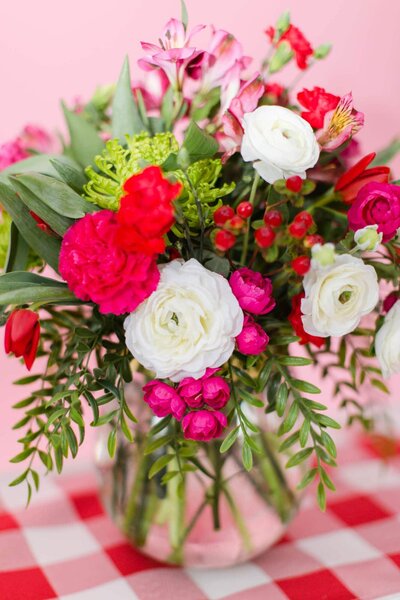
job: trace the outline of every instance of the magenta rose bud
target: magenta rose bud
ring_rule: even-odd
[[[241,333],[236,338],[237,349],[244,355],[257,355],[264,352],[269,342],[269,337],[259,324],[257,324],[251,316],[247,315],[244,321],[244,325]]]
[[[383,302],[383,309],[385,313],[389,312],[390,310],[393,306],[399,299],[399,294],[397,291],[393,291],[387,296],[386,297]]]
[[[348,220],[350,229],[356,231],[370,225],[378,225],[378,232],[383,234],[383,242],[386,242],[395,237],[400,226],[400,187],[389,183],[369,182],[360,189],[354,202],[351,206],[348,212]]]
[[[203,380],[203,399],[205,403],[209,406],[214,409],[221,409],[226,405],[229,400],[230,396],[230,388],[226,380],[221,377],[210,377]]]
[[[202,379],[195,379],[191,377],[187,377],[182,380],[179,384],[177,390],[180,396],[189,407],[194,408],[198,408],[203,405],[202,392]]]
[[[231,276],[229,282],[233,293],[237,299],[241,308],[247,312],[259,315],[268,313],[274,309],[276,303],[272,295],[273,291],[272,284],[269,278],[265,277],[261,274],[245,267],[235,271]]]
[[[152,380],[143,387],[144,395],[144,400],[149,406],[156,416],[160,417],[164,417],[171,414],[175,418],[180,421],[185,413],[186,405],[175,390],[170,386],[157,380]]]
[[[197,441],[209,441],[220,436],[227,425],[227,418],[223,413],[216,411],[202,410],[188,413],[182,420],[182,427],[185,439],[191,439]]]

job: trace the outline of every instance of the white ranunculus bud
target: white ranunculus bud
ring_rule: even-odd
[[[347,254],[336,256],[334,263],[324,266],[313,259],[311,263],[311,269],[305,276],[303,282],[305,297],[302,301],[301,308],[303,315],[302,319],[305,331],[310,334],[322,337],[335,336],[341,336],[351,332],[358,326],[362,316],[369,314],[375,307],[379,299],[379,289],[377,275],[373,267],[365,264],[362,260]]]
[[[279,179],[295,176],[306,178],[306,170],[314,166],[319,159],[319,147],[312,128],[308,122],[291,110],[278,106],[261,106],[250,113],[246,113],[243,118],[244,133],[242,142],[241,153],[244,161],[254,161],[254,167],[262,178],[269,183],[273,183]]]
[[[206,269],[194,258],[186,262],[175,260],[160,268],[160,281],[156,290],[133,312],[126,319],[124,325],[127,346],[135,358],[146,368],[155,372],[158,379],[169,378],[176,383],[186,377],[201,378],[207,369],[219,367],[229,359],[235,347],[235,338],[242,331],[244,316],[227,280],[222,276]]]
[[[316,244],[312,247],[311,251],[313,259],[318,262],[322,266],[327,266],[335,263],[336,256],[335,248],[334,244],[330,243],[326,243],[324,244]]]
[[[356,231],[354,235],[354,239],[356,243],[358,248],[362,251],[369,251],[371,252],[376,251],[382,241],[383,234],[378,232],[378,225],[369,225],[365,227]]]
[[[400,373],[400,299],[392,307],[386,316],[383,324],[376,335],[375,346],[376,355],[378,359],[384,378],[388,378],[393,374]]]

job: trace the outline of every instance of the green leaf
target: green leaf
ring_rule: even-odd
[[[121,144],[126,144],[126,134],[132,135],[140,133],[146,129],[140,117],[138,109],[132,93],[130,73],[129,60],[126,56],[124,61],[117,85],[112,105],[112,132],[113,138],[117,138]]]
[[[19,484],[26,479],[27,476],[29,472],[29,469],[26,469],[24,472],[8,484],[11,487],[13,487]]]
[[[370,381],[372,385],[381,391],[387,394],[390,394],[390,390],[387,387],[381,380],[375,378]]]
[[[318,414],[320,415],[316,415],[316,419],[319,424],[328,427],[335,429],[340,429],[341,425],[330,417],[324,414]]]
[[[0,181],[0,202],[11,217],[23,238],[28,245],[54,269],[58,271],[58,260],[61,242],[57,239],[40,230],[35,221],[31,216],[27,208],[17,196],[12,188]]]
[[[296,431],[287,438],[280,444],[279,448],[279,452],[283,452],[290,448],[292,446],[298,441],[299,437],[299,431]]]
[[[16,305],[20,305],[33,302],[50,303],[54,302],[61,303],[74,303],[78,302],[75,296],[64,283],[55,281],[29,272],[16,272],[0,275],[0,305],[8,306],[9,304]]]
[[[327,44],[322,44],[316,48],[315,47],[314,54],[314,58],[318,60],[322,60],[328,56],[332,48],[332,44],[326,43]]]
[[[396,138],[385,148],[378,152],[375,158],[372,162],[370,166],[372,167],[385,165],[391,161],[400,151],[400,139]]]
[[[290,458],[286,464],[286,468],[290,468],[294,466],[298,465],[304,461],[310,456],[313,451],[313,447],[308,447],[310,448],[306,448],[299,451]]]
[[[52,155],[40,154],[15,163],[2,170],[0,174],[0,179],[5,183],[7,183],[9,175],[28,172],[37,172],[53,176],[57,176],[57,172],[51,163],[52,159],[59,159],[59,155]]]
[[[307,472],[301,481],[297,486],[297,489],[300,490],[304,489],[306,487],[311,484],[315,477],[318,471],[317,468],[314,468]]]
[[[188,152],[190,162],[194,162],[203,159],[213,157],[218,150],[218,142],[212,137],[204,131],[203,131],[193,120],[186,131],[183,144],[183,148]]]
[[[331,491],[335,491],[336,489],[334,484],[330,478],[327,473],[323,468],[322,470],[321,468],[320,473],[321,478],[327,488],[328,487]]]
[[[186,5],[184,0],[181,0],[181,20],[184,26],[185,30],[186,31],[188,24],[188,13]]]
[[[319,506],[322,511],[326,511],[326,495],[324,486],[321,482],[318,484],[317,493],[317,501]]]
[[[160,437],[156,439],[151,442],[145,447],[144,454],[148,455],[152,453],[159,448],[166,446],[174,439],[174,436],[169,434]]]
[[[279,417],[282,417],[285,411],[288,395],[288,389],[285,383],[283,383],[279,386],[276,398],[276,411]]]
[[[84,185],[88,182],[83,170],[80,169],[79,165],[66,157],[61,156],[60,158],[50,160],[51,164],[65,183],[76,192],[80,194],[83,190]]]
[[[27,267],[29,252],[29,247],[28,245],[20,233],[14,222],[11,223],[8,250],[4,269],[5,273],[14,271],[23,270]]]
[[[240,426],[237,426],[229,433],[222,443],[220,447],[220,453],[224,453],[230,449],[231,447],[235,442],[239,434],[240,430]]]
[[[242,459],[243,465],[247,471],[251,471],[253,464],[253,458],[251,449],[249,445],[245,441],[242,448]]]
[[[116,429],[113,429],[109,434],[107,444],[108,452],[110,457],[113,458],[115,454],[116,448]]]
[[[17,181],[27,188],[45,204],[52,210],[59,214],[70,219],[79,219],[85,216],[85,214],[95,212],[98,208],[92,203],[88,202],[66,184],[52,177],[35,173],[28,173],[21,175],[15,176],[12,181]]]
[[[309,382],[297,379],[291,379],[290,382],[292,386],[301,391],[305,393],[313,394],[317,394],[321,393],[321,391],[318,387],[314,385]]]
[[[283,68],[292,58],[294,55],[292,49],[287,41],[282,41],[277,47],[273,55],[269,64],[269,72],[272,74],[277,72]]]
[[[293,427],[296,422],[299,412],[299,407],[297,403],[298,402],[293,402],[291,406],[288,414],[286,418],[279,429],[280,434],[289,432]]]
[[[99,136],[94,126],[89,123],[82,115],[71,111],[62,102],[62,107],[69,131],[70,139],[70,148],[74,159],[83,167],[92,164],[95,156],[101,153],[104,147],[104,143]]]
[[[269,379],[273,365],[273,359],[268,359],[262,368],[259,374],[259,376],[257,382],[257,390],[260,394],[263,391]]]
[[[148,475],[149,479],[153,478],[154,476],[167,466],[168,463],[174,458],[174,454],[166,454],[162,456],[161,456],[153,463]]]
[[[313,360],[308,358],[300,357],[286,356],[282,356],[284,357],[279,358],[279,363],[286,366],[304,366],[308,365],[313,364]]]
[[[35,448],[34,447],[30,447],[18,454],[9,461],[12,463],[18,463],[23,461],[30,456],[35,452]]]
[[[322,442],[324,446],[332,457],[335,458],[337,457],[337,451],[336,446],[331,436],[324,430],[322,430],[321,435]]]
[[[300,429],[299,437],[299,441],[302,448],[306,445],[309,435],[311,426],[310,422],[311,421],[307,418],[306,417]]]

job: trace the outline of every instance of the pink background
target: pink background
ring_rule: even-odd
[[[63,98],[70,104],[77,95],[88,99],[97,85],[116,80],[125,53],[130,56],[134,80],[142,75],[135,63],[140,54],[139,40],[156,42],[167,18],[181,14],[179,0],[118,0],[113,3],[96,0],[71,0],[62,3],[51,0],[2,2],[1,12],[0,61],[1,101],[0,142],[12,138],[27,121],[43,125],[50,129],[63,128],[58,99]],[[315,46],[328,41],[334,44],[332,55],[325,61],[317,64],[300,83],[323,86],[333,93],[342,94],[352,90],[358,108],[366,113],[366,126],[358,137],[365,152],[382,148],[399,132],[398,113],[400,86],[398,75],[400,47],[398,28],[400,20],[400,3],[392,0],[337,0],[333,2],[310,0],[276,0],[270,3],[263,0],[188,0],[190,23],[214,24],[233,33],[242,41],[246,54],[261,58],[268,47],[262,30],[274,23],[283,10],[291,9],[293,22],[302,29]],[[17,360],[4,357],[0,350],[1,397],[0,442],[0,469],[7,468],[7,460],[15,451],[17,435],[10,429],[17,416],[9,406],[23,396],[25,390],[12,387],[11,382],[26,373]],[[89,436],[85,451],[88,456],[93,436]],[[397,160],[394,167],[398,174],[400,164]]]

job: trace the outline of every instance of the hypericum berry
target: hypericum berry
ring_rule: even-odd
[[[224,252],[228,250],[233,247],[236,241],[235,235],[231,232],[223,229],[219,229],[216,233],[214,240],[215,247],[220,251]]]
[[[227,205],[223,205],[215,211],[213,216],[215,224],[218,226],[222,226],[223,225],[230,219],[235,215],[234,211],[232,207]]]
[[[306,235],[308,228],[308,227],[304,225],[304,223],[295,221],[290,224],[288,228],[289,234],[293,237],[297,239],[301,239]]]
[[[268,225],[272,227],[278,227],[282,224],[283,220],[283,218],[281,212],[273,209],[274,210],[270,210],[265,213],[263,219],[266,225]]]
[[[261,227],[255,231],[255,238],[257,245],[261,248],[266,248],[270,247],[273,243],[275,239],[276,235],[270,226],[266,225],[266,226]]]
[[[310,258],[306,256],[300,256],[298,257],[297,257],[291,261],[291,266],[294,271],[299,275],[303,276],[304,275],[308,272],[310,268],[311,262]]]
[[[309,235],[305,237],[304,241],[304,245],[306,248],[310,248],[317,244],[324,244],[324,239],[321,235],[317,234],[312,234],[314,235]]]
[[[308,230],[314,223],[313,217],[312,216],[309,212],[305,211],[300,211],[294,218],[294,222],[298,223],[302,223],[307,229]]]
[[[248,219],[253,213],[253,207],[251,203],[247,201],[244,201],[240,202],[236,209],[236,211],[237,215],[238,215],[244,219]]]
[[[301,191],[303,182],[302,178],[299,176],[292,176],[286,180],[286,188],[291,191],[295,193],[299,193]]]
[[[235,231],[239,231],[244,227],[245,223],[244,219],[238,215],[235,215],[225,223],[225,227],[226,227]]]

